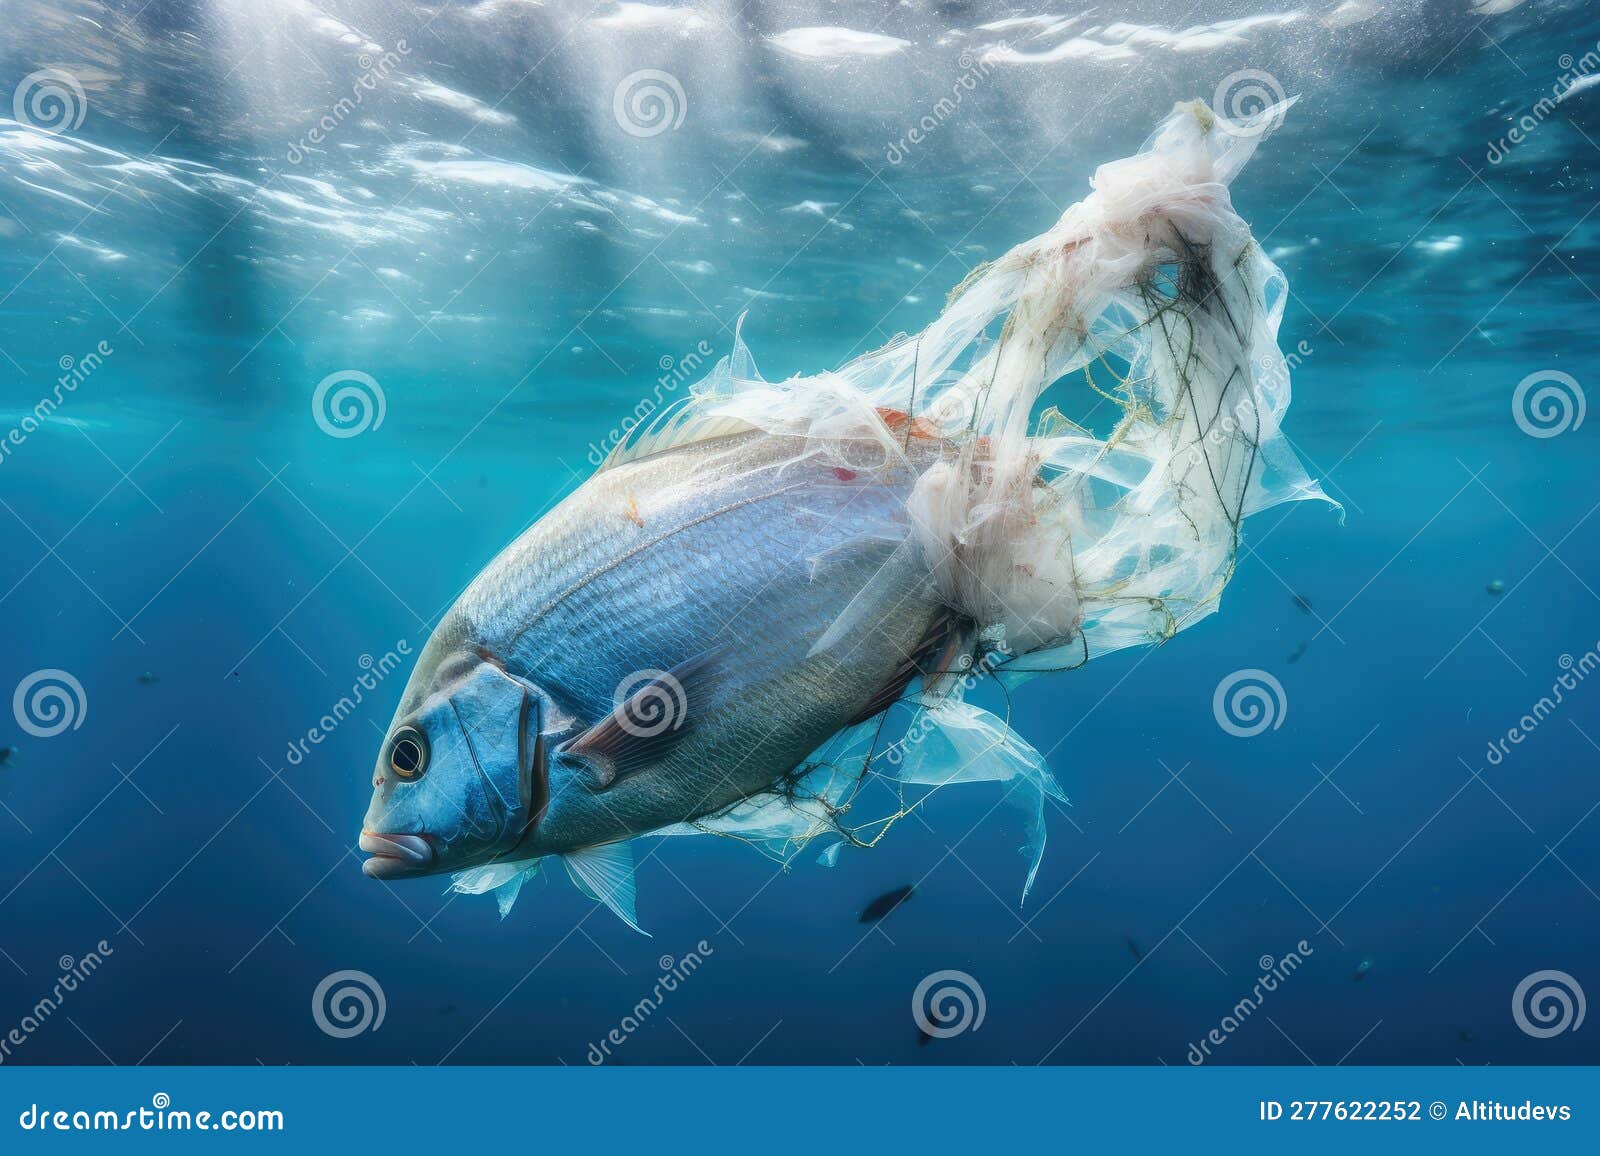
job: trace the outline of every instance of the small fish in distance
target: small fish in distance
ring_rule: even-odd
[[[863,923],[873,923],[881,920],[914,895],[915,889],[913,885],[908,884],[893,889],[875,898],[862,910],[858,922]]]

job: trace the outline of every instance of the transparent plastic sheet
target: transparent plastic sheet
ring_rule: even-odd
[[[1282,502],[1325,497],[1280,431],[1290,400],[1289,371],[1276,343],[1288,285],[1233,209],[1227,186],[1293,103],[1288,100],[1240,123],[1220,120],[1201,101],[1177,106],[1137,155],[1099,167],[1089,196],[1067,210],[1053,227],[969,274],[931,325],[831,372],[773,383],[762,380],[742,339],[681,406],[631,436],[614,455],[616,461],[732,431],[761,431],[776,448],[765,466],[780,476],[796,463],[866,472],[904,497],[902,514],[869,534],[896,543],[891,563],[918,549],[941,599],[974,624],[982,669],[1008,685],[1131,645],[1162,642],[1215,611],[1233,569],[1244,517]],[[952,782],[999,781],[1025,807],[1030,886],[1044,846],[1043,800],[1062,797],[1039,752],[1010,731],[1006,721],[963,702],[976,677],[930,679],[919,699],[921,743],[886,762],[883,717],[837,736],[774,790],[660,834],[714,833],[750,840],[784,861],[818,835],[835,834],[843,845],[870,845],[908,809],[905,787],[936,789]],[[869,780],[892,783],[902,802],[880,820],[843,821]],[[1111,405],[1118,420],[1103,438],[1039,400],[1061,387],[1071,408]],[[812,650],[849,646],[870,596],[846,605]],[[707,486],[732,464],[712,453],[702,473]]]
[[[1050,229],[969,275],[931,326],[829,373],[773,384],[762,381],[742,343],[695,392],[694,408],[773,433],[801,437],[811,454],[860,455],[863,441],[907,458],[920,475],[906,507],[944,598],[984,627],[1002,626],[1012,654],[1011,674],[1068,665],[1129,645],[1162,641],[1215,610],[1232,570],[1242,518],[1282,501],[1327,497],[1308,477],[1280,431],[1290,398],[1288,369],[1275,341],[1288,286],[1231,206],[1227,185],[1293,101],[1244,122],[1221,122],[1200,102],[1179,106],[1136,156],[1100,167],[1091,192]],[[1101,439],[1053,411],[1036,416],[1035,403],[1051,384],[1074,373],[1123,412],[1113,432]]]

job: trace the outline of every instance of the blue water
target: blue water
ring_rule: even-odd
[[[676,961],[705,941],[702,966],[613,1051],[615,1063],[1180,1063],[1291,950],[1304,962],[1212,1049],[1216,1063],[1568,1063],[1600,1059],[1596,1024],[1539,1039],[1518,1027],[1512,993],[1524,976],[1555,969],[1600,995],[1600,680],[1582,684],[1493,762],[1487,753],[1600,639],[1594,424],[1532,437],[1513,413],[1518,382],[1553,370],[1594,391],[1600,278],[1600,89],[1581,82],[1600,16],[1581,3],[1431,2],[1279,10],[1278,20],[1198,29],[1263,12],[1251,4],[1116,3],[1070,27],[983,24],[1032,12],[993,4],[724,6],[695,13],[603,4],[89,3],[9,4],[0,38],[0,96],[53,67],[80,85],[56,134],[0,118],[0,425],[18,432],[70,363],[83,379],[0,457],[2,691],[40,670],[68,671],[84,689],[77,727],[36,738],[1,713],[0,1031],[53,990],[60,960],[109,946],[102,965],[6,1058],[14,1063],[581,1063]],[[737,316],[767,378],[826,368],[927,322],[970,267],[1050,225],[1100,163],[1130,153],[1177,98],[1206,97],[1243,68],[1302,98],[1235,185],[1235,202],[1292,284],[1282,344],[1298,352],[1288,433],[1347,516],[1302,504],[1255,517],[1221,612],[1157,650],[1127,651],[1019,690],[1013,723],[1049,757],[1072,802],[1049,810],[1049,847],[1032,898],[1019,909],[1021,824],[992,788],[955,789],[831,872],[802,855],[789,870],[721,839],[644,840],[638,881],[645,940],[557,878],[532,882],[504,923],[488,898],[444,896],[441,879],[381,885],[362,877],[354,842],[403,673],[390,676],[301,760],[288,753],[377,658],[420,643],[459,590],[507,542],[588,475],[593,448],[700,343],[725,354]],[[920,1046],[910,998],[924,975],[966,971],[986,996],[982,1027]],[[369,973],[386,997],[382,1027],[345,1039],[320,1031],[310,1009],[319,980],[348,968]],[[372,375],[386,399],[382,425],[336,439],[313,420],[316,383],[347,368]],[[636,69],[666,71],[682,87],[682,123],[646,137],[620,131],[612,93]],[[1218,727],[1212,692],[1239,669],[1267,670],[1282,685],[1276,728],[1242,739]],[[296,144],[387,52],[398,62],[308,150]],[[890,153],[976,60],[992,60],[919,145]],[[918,894],[874,929],[856,921],[873,896],[910,882]]]

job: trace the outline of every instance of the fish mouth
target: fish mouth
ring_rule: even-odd
[[[384,879],[424,874],[432,867],[436,857],[435,849],[426,836],[414,834],[399,834],[364,831],[360,834],[358,848],[372,856],[362,863],[363,873],[369,878]]]

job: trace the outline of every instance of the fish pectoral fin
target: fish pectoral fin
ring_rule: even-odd
[[[634,930],[649,936],[636,920],[636,888],[633,853],[629,843],[622,842],[587,848],[560,856],[574,884],[589,897],[605,905]]]
[[[623,683],[629,692],[601,721],[562,745],[563,754],[586,763],[593,771],[597,790],[605,788],[662,760],[690,729],[692,715],[711,702],[722,660],[732,650],[731,644],[718,646],[667,671],[653,670],[640,672]]]
[[[956,667],[963,654],[969,658],[973,641],[970,620],[949,607],[941,607],[912,651],[904,657],[886,683],[860,708],[847,725],[853,726],[875,717],[898,701],[912,682],[920,677],[926,687],[954,672],[959,676],[965,671]]]

